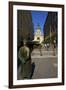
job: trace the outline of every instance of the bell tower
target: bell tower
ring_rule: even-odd
[[[34,41],[38,41],[40,44],[43,40],[44,39],[42,34],[41,31],[40,25],[38,23],[34,36]]]

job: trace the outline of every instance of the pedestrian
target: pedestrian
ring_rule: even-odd
[[[42,49],[41,51],[42,45],[40,44],[39,46],[40,56],[42,56]]]

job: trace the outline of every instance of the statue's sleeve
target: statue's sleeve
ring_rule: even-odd
[[[21,50],[22,51],[20,47],[19,54],[20,55],[18,55],[21,62],[24,63],[25,63],[25,61],[21,54]]]
[[[27,48],[27,58],[29,58],[29,48]]]

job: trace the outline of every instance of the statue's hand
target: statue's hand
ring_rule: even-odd
[[[22,60],[21,60],[24,65],[26,62],[26,61],[23,57]]]

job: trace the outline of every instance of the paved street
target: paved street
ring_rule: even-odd
[[[44,58],[32,58],[32,62],[36,63],[35,64],[35,68],[34,73],[32,78],[34,79],[45,78],[52,78],[57,77],[57,57],[46,57]]]
[[[38,49],[35,49],[32,53],[31,59],[32,57],[32,63],[33,61],[35,63],[35,67],[34,72],[32,78],[33,79],[46,78],[52,78],[57,77],[57,56],[56,51],[52,51],[52,48],[51,51],[47,51],[43,49],[42,50],[42,56],[40,56],[40,53]],[[54,54],[55,54],[55,55],[54,56]]]
[[[42,54],[41,56],[40,51],[39,49],[34,49],[31,55],[31,59],[33,64],[34,62],[35,66],[33,74],[32,79],[36,79],[47,78],[53,78],[57,77],[57,69],[58,71],[57,66],[57,52],[52,50],[53,49],[46,51],[48,50],[43,49],[41,50]],[[18,71],[18,79],[21,79],[20,72],[21,66]]]

